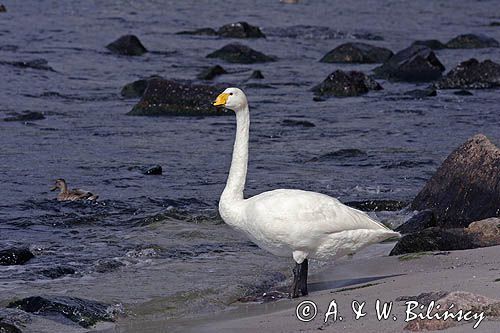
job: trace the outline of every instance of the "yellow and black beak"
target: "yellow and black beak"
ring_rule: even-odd
[[[227,93],[222,93],[218,95],[216,99],[213,103],[213,105],[218,107],[219,106],[225,106],[226,103],[229,96],[229,94]]]

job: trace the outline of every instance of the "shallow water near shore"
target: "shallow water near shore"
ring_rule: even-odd
[[[232,115],[212,118],[162,117],[133,117],[125,115],[138,100],[122,98],[119,93],[124,84],[156,73],[170,79],[193,79],[206,66],[221,64],[230,74],[219,77],[217,83],[243,87],[249,98],[252,116],[249,171],[246,196],[276,188],[298,188],[330,194],[343,201],[383,199],[410,201],[447,155],[470,136],[480,132],[500,144],[499,90],[476,90],[472,96],[457,96],[451,91],[439,91],[438,96],[425,99],[411,99],[403,92],[428,86],[380,81],[385,90],[354,98],[336,98],[314,103],[311,88],[336,69],[356,69],[368,72],[378,65],[319,64],[318,60],[332,48],[347,41],[366,42],[398,51],[417,39],[440,39],[443,43],[461,33],[483,33],[500,41],[500,29],[488,24],[499,19],[496,1],[440,1],[431,3],[408,1],[386,4],[368,0],[355,2],[305,1],[296,5],[285,5],[275,1],[63,1],[6,1],[7,13],[0,14],[0,74],[3,78],[0,91],[0,120],[14,112],[41,111],[46,118],[28,123],[0,121],[0,247],[29,246],[37,256],[24,266],[0,267],[0,306],[15,298],[43,294],[63,294],[128,305],[145,304],[143,317],[162,311],[166,317],[181,317],[221,309],[245,294],[265,289],[285,280],[290,261],[267,255],[217,218],[217,199],[223,190],[230,161],[235,125]],[[255,40],[238,40],[174,34],[179,31],[218,26],[241,20],[260,26],[268,38]],[[276,62],[250,65],[228,64],[204,56],[234,40],[280,59]],[[49,189],[56,178],[65,178],[70,185],[99,193],[99,203],[58,203]],[[435,51],[447,70],[472,57],[500,62],[500,48]],[[151,52],[137,58],[111,55],[103,46],[127,33],[136,34]],[[15,67],[8,62],[45,59],[53,70]],[[360,149],[360,156],[313,160],[319,156],[342,149]],[[51,280],[43,270],[61,267],[72,267],[76,273]],[[264,72],[266,89],[246,80],[256,68]],[[408,212],[377,214],[390,225],[398,224]],[[163,166],[162,176],[144,176],[139,169],[155,164]],[[286,119],[307,120],[316,127],[287,126]]]

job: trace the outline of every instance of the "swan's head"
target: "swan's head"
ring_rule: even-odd
[[[218,96],[213,104],[213,105],[217,107],[223,107],[232,110],[236,112],[244,109],[248,105],[246,96],[242,90],[237,88],[228,88]]]

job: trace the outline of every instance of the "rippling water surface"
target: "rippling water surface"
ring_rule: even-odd
[[[406,91],[427,85],[381,82],[385,90],[354,98],[336,98],[314,103],[310,89],[337,68],[370,71],[376,65],[343,65],[318,63],[318,59],[341,42],[360,40],[399,51],[414,40],[436,38],[444,42],[461,33],[483,33],[500,40],[500,29],[488,23],[499,19],[497,1],[304,1],[297,5],[285,5],[275,1],[5,1],[8,12],[0,15],[0,118],[8,117],[12,112],[41,111],[46,119],[26,123],[0,121],[0,246],[27,245],[38,255],[26,265],[0,268],[0,304],[15,297],[44,293],[61,293],[129,304],[147,302],[151,311],[168,309],[173,316],[204,309],[222,306],[248,289],[281,279],[289,261],[269,256],[221,223],[216,214],[217,201],[226,180],[235,128],[234,118],[134,117],[125,115],[137,101],[124,99],[118,94],[125,83],[154,74],[176,79],[193,79],[205,66],[220,64],[231,74],[218,78],[216,82],[244,87],[250,101],[252,114],[250,160],[246,195],[281,187],[309,189],[338,197],[343,201],[374,199],[411,200],[449,152],[472,135],[481,132],[499,144],[499,93],[491,90],[475,91],[473,96],[458,96],[449,91],[440,91],[437,97],[417,100],[401,95]],[[200,36],[175,35],[177,31],[219,26],[241,20],[260,26],[268,38],[239,41],[280,60],[273,63],[249,65],[227,64],[203,56],[234,40]],[[49,188],[55,178],[65,178],[72,185],[99,193],[99,203],[57,203]],[[135,33],[151,52],[137,58],[112,55],[103,47],[123,34]],[[500,48],[467,50],[441,50],[436,53],[448,70],[467,58],[500,60]],[[315,157],[341,149],[360,149],[365,155],[312,161]],[[11,66],[7,62],[45,59],[54,71]],[[76,274],[57,279],[47,278],[42,270],[59,266],[75,268]],[[254,69],[263,71],[265,88],[248,85],[247,78]],[[163,165],[163,176],[144,176],[139,169],[154,164]],[[316,127],[285,126],[284,119],[307,120]],[[189,302],[189,309],[178,306]]]

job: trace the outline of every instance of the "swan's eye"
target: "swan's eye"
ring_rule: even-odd
[[[228,94],[232,96],[234,94],[232,92]]]

